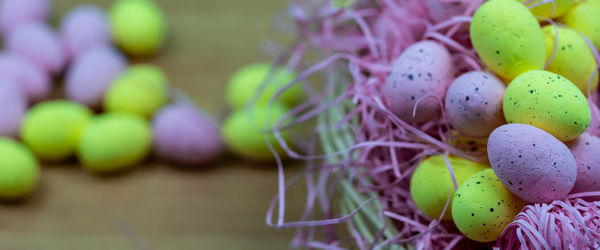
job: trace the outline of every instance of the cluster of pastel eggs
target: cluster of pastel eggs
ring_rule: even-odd
[[[477,141],[487,142],[488,165],[477,164],[455,156],[444,157],[439,155],[427,158],[417,166],[411,180],[411,195],[416,206],[429,218],[452,221],[465,236],[475,241],[488,242],[496,240],[505,227],[526,204],[547,203],[565,198],[572,193],[600,191],[600,135],[592,118],[592,112],[597,112],[596,104],[588,102],[587,96],[595,94],[598,85],[597,62],[593,51],[600,48],[600,24],[596,16],[600,11],[600,0],[589,0],[576,3],[572,0],[559,0],[530,9],[525,6],[540,1],[491,0],[486,2],[475,12],[470,27],[470,40],[479,57],[487,67],[485,71],[466,72],[457,76],[453,69],[453,59],[445,46],[435,41],[421,41],[409,47],[394,62],[381,91],[388,107],[397,116],[407,122],[419,123],[437,119],[443,114],[451,125],[454,132]],[[451,163],[456,183],[451,177],[447,164]],[[441,215],[448,200],[447,213]]]

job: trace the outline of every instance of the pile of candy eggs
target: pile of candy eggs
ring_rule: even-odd
[[[489,164],[477,164],[457,156],[432,155],[418,164],[411,178],[410,191],[414,204],[427,218],[452,221],[467,238],[481,242],[494,242],[504,229],[527,204],[549,203],[567,198],[569,194],[600,190],[600,162],[596,153],[600,146],[597,106],[593,101],[597,94],[598,80],[598,59],[593,55],[600,47],[600,24],[594,16],[600,11],[600,0],[590,0],[577,3],[571,0],[557,1],[554,8],[551,3],[528,9],[532,1],[490,0],[482,4],[473,16],[469,29],[471,42],[477,54],[486,67],[483,71],[456,72],[447,48],[440,43],[432,41],[420,41],[407,48],[393,63],[381,92],[387,107],[397,116],[407,122],[417,124],[444,116],[455,133],[472,141],[483,141]]]

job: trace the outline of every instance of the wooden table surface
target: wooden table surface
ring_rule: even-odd
[[[34,196],[20,204],[0,204],[0,249],[7,250],[32,249],[38,250],[49,249],[175,249],[284,249],[288,247],[294,230],[277,230],[265,226],[264,218],[268,205],[276,191],[276,171],[274,166],[242,163],[225,156],[222,161],[211,167],[194,171],[183,170],[150,160],[127,174],[108,178],[101,178],[87,173],[74,163],[57,166],[44,166],[40,186]],[[169,76],[172,84],[186,91],[198,105],[212,114],[222,109],[226,80],[235,69],[249,62],[267,60],[259,51],[260,45],[273,31],[273,19],[276,13],[285,7],[286,0],[161,0],[160,4],[165,11],[169,24],[169,41],[164,51],[155,57],[144,61],[153,63],[163,68]],[[83,3],[95,4],[107,8],[112,1],[100,0],[54,0],[52,21],[55,25],[70,8]],[[302,207],[304,198],[298,188],[287,201],[293,215],[297,215]],[[288,176],[298,172],[301,166],[288,168]]]

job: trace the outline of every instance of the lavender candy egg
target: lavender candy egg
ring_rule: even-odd
[[[382,94],[390,110],[401,119],[407,122],[423,122],[435,118],[440,113],[440,100],[443,100],[446,89],[451,80],[451,58],[447,49],[441,44],[431,41],[422,41],[414,44],[407,48],[393,64],[392,69],[385,82],[382,88]],[[424,96],[429,96],[419,102],[415,116],[413,116],[413,109],[415,105]]]
[[[37,66],[19,55],[12,53],[0,53],[0,77],[10,78],[12,80],[20,87],[29,102],[38,102],[48,97],[51,89],[51,84],[49,75]]]
[[[97,108],[101,107],[102,102],[105,92],[112,82],[124,71],[127,66],[127,62],[124,56],[114,48],[106,46],[101,46],[84,53],[76,59],[67,71],[65,83],[65,90],[67,98],[85,105],[91,108]]]
[[[18,27],[8,34],[5,43],[5,45],[8,51],[18,54],[28,59],[40,67],[53,74],[57,74],[61,72],[65,63],[65,58],[63,50],[57,37],[51,27],[46,24],[40,23],[29,23]]]
[[[67,58],[73,58],[78,56],[89,50],[99,46],[108,45],[111,43],[111,35],[108,20],[106,14],[100,8],[89,5],[85,5],[76,8],[70,11],[61,22],[60,38]]]
[[[505,123],[504,117],[502,111],[502,106],[503,98],[506,87],[499,79],[492,75],[481,71],[472,71],[464,74],[458,77],[449,87],[445,98],[445,110],[450,122],[454,128],[465,135],[482,138],[487,136],[497,127]]]
[[[567,144],[574,156],[577,163],[577,179],[571,193],[587,192],[592,191],[600,191],[600,138],[594,136],[584,132],[580,137],[572,141]]]
[[[5,34],[17,27],[26,23],[33,22],[43,22],[49,14],[50,4],[48,0],[4,0],[0,2],[0,28]]]
[[[19,87],[15,83],[10,80],[5,78],[0,80],[0,136],[16,138],[18,136],[21,123],[25,114],[27,107],[27,103],[26,98]]]
[[[538,128],[529,125],[513,123],[502,126],[493,131],[488,140],[488,155],[492,168],[503,184],[514,194],[531,203],[543,203],[565,198],[574,186],[577,176],[577,166],[574,156],[566,145],[550,134]]]
[[[223,143],[221,138],[219,129],[215,121],[207,115],[201,113],[193,106],[182,104],[174,104],[164,108],[158,113],[153,122],[154,144],[154,151],[159,157],[172,162],[188,165],[197,165],[207,163],[217,158],[223,152]]]

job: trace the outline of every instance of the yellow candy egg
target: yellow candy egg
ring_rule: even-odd
[[[410,185],[410,193],[417,207],[428,217],[432,219],[438,219],[442,212],[448,198],[452,199],[455,189],[446,163],[441,155],[437,155],[428,158],[420,163],[413,174]],[[447,157],[452,166],[456,180],[458,185],[462,184],[465,180],[474,174],[488,167],[457,157]],[[450,209],[450,203],[447,210],[442,219],[445,220],[452,220]]]
[[[598,16],[600,12],[600,0],[587,0],[580,3],[568,10],[565,14],[559,21],[563,23],[569,27],[587,36],[591,41],[596,48],[596,49],[600,48],[600,22],[598,22]]]
[[[31,151],[23,145],[9,138],[0,137],[0,199],[16,199],[24,197],[33,191],[37,185],[40,174],[39,165]]]
[[[555,50],[555,54],[549,66],[546,70],[556,73],[565,77],[571,81],[587,96],[588,90],[588,82],[598,65],[591,50],[581,35],[572,29],[561,27],[557,27],[559,40]],[[556,33],[554,25],[546,25],[542,30],[544,35],[546,47],[546,54],[549,59],[555,47],[555,39]],[[598,86],[598,76],[597,75],[591,80],[590,90],[592,94]]]
[[[544,40],[540,26],[536,19],[526,7],[517,1],[495,0],[491,0],[481,5],[474,15],[470,28],[470,34],[472,43],[478,54],[490,69],[498,75],[507,80],[511,80],[522,73],[530,70],[541,69],[544,67],[546,57],[545,53]]]
[[[526,204],[523,200],[511,193],[499,180],[492,169],[485,169],[475,174],[466,180],[457,190],[452,203],[452,217],[459,230],[469,239],[481,242],[490,242],[496,240],[507,224],[513,221],[514,217],[519,213]]]
[[[575,2],[575,0],[553,0],[555,1],[548,2],[532,8],[530,9],[531,13],[537,17],[552,18],[561,17]],[[528,3],[525,5],[529,6],[541,4],[542,0],[533,0],[535,1],[527,0],[520,0],[521,2]]]
[[[109,17],[112,31],[116,44],[127,53],[135,55],[145,55],[152,54],[159,50],[163,45],[166,35],[166,23],[165,18],[159,6],[152,0],[118,0],[112,6],[109,13]]]
[[[562,141],[568,141],[576,138],[586,130],[590,123],[591,115],[588,103],[584,95],[574,84],[564,77],[551,72],[539,70],[527,72],[519,76],[512,81],[506,90],[503,102],[503,108],[504,114],[508,123],[519,123],[532,125],[546,131]]]

